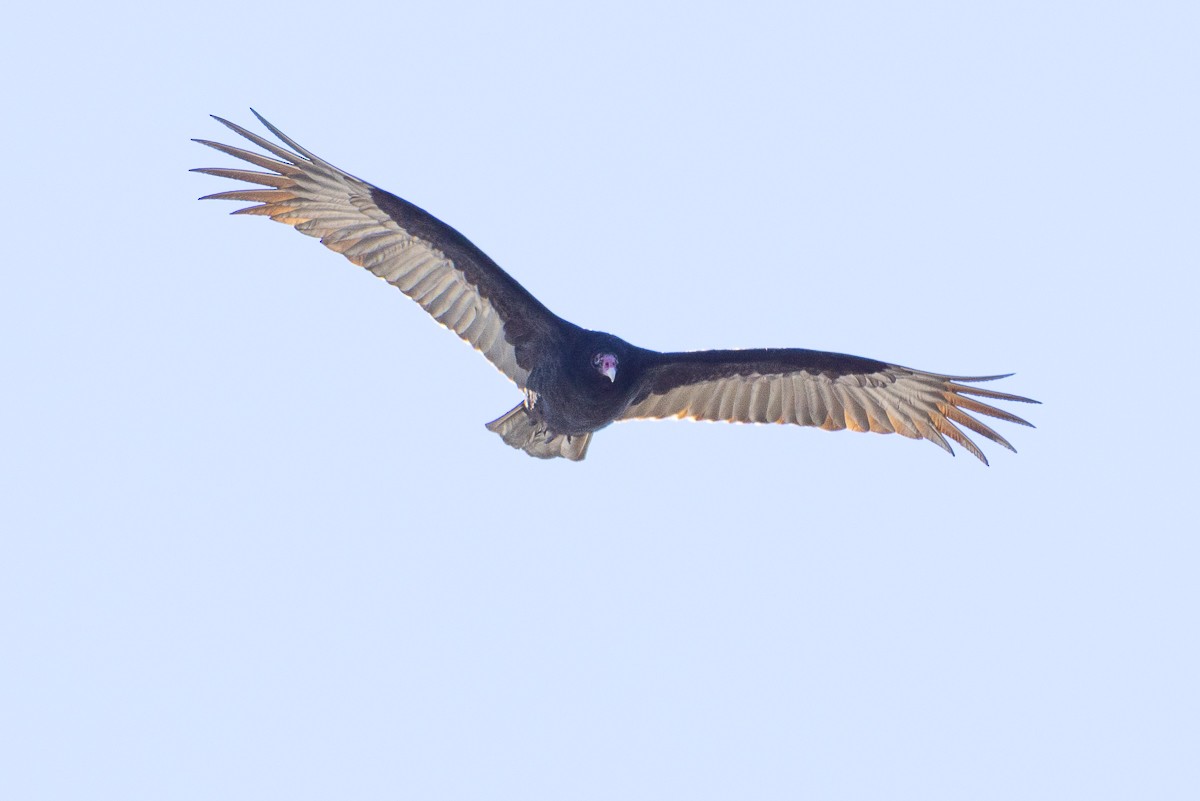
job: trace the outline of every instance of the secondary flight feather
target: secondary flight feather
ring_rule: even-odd
[[[204,167],[193,171],[244,182],[255,186],[204,196],[253,203],[233,213],[261,215],[292,226],[399,288],[439,322],[477,349],[526,394],[521,403],[486,426],[510,445],[538,458],[583,459],[595,431],[622,419],[673,417],[748,423],[789,423],[832,430],[872,431],[929,440],[953,455],[952,440],[985,463],[987,459],[964,429],[1013,451],[1012,444],[973,414],[1029,426],[1024,419],[978,399],[1036,404],[1031,399],[976,386],[1004,376],[961,377],[932,373],[849,355],[793,348],[662,353],[632,345],[611,334],[587,330],[556,316],[458,231],[409,202],[342,171],[308,151],[254,112],[283,146],[219,117],[214,118],[270,155],[207,140],[194,140],[266,171]]]

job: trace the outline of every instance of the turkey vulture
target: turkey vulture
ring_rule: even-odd
[[[953,455],[950,439],[987,464],[984,454],[959,426],[1015,451],[1002,436],[970,413],[1031,425],[1013,414],[968,396],[1035,404],[1034,400],[973,385],[1006,376],[961,377],[930,373],[861,357],[795,348],[728,350],[664,353],[634,346],[611,334],[587,330],[556,316],[459,232],[409,202],[346,173],[307,151],[254,111],[259,120],[286,148],[219,117],[213,118],[275,157],[207,140],[196,141],[267,171],[205,167],[194,171],[264,187],[221,192],[202,197],[255,203],[232,213],[266,216],[296,228],[399,288],[439,322],[478,350],[526,394],[522,403],[486,426],[510,445],[538,458],[584,459],[593,433],[617,420],[670,417],[750,423],[790,423],[827,429],[892,433],[933,442]]]

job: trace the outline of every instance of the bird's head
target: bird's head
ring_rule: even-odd
[[[615,382],[617,374],[618,360],[616,356],[610,352],[599,352],[594,355],[592,359],[592,365],[599,373],[607,378],[612,382]]]

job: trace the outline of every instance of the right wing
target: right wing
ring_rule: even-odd
[[[954,455],[947,436],[987,464],[984,454],[958,425],[1014,451],[1007,440],[967,411],[1027,426],[1032,425],[1015,415],[966,396],[974,395],[997,400],[1037,404],[1035,400],[969,385],[1006,376],[960,377],[930,373],[854,356],[801,349],[758,349],[706,351],[661,354],[646,370],[632,403],[620,419],[675,417],[728,422],[787,423],[833,430],[872,431],[927,439]]]

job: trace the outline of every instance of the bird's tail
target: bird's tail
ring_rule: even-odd
[[[592,433],[577,436],[552,434],[529,413],[527,405],[523,402],[502,416],[487,424],[487,428],[500,436],[510,446],[523,450],[531,456],[546,459],[562,457],[575,461],[581,460],[585,457]]]

